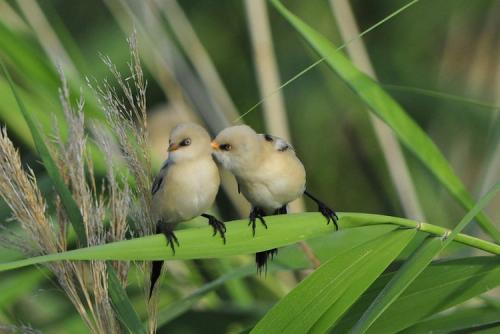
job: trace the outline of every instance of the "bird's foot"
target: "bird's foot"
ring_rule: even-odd
[[[259,219],[263,226],[267,229],[267,225],[263,217],[264,217],[264,212],[261,208],[255,207],[254,207],[250,213],[248,226],[252,226],[253,237],[254,235],[255,237],[256,224],[256,220]]]
[[[334,224],[335,228],[335,231],[339,229],[337,221],[338,221],[338,217],[333,209],[330,208],[323,203],[319,201],[317,202],[318,206],[318,210],[326,219],[329,225],[330,221]]]
[[[202,216],[208,219],[208,222],[211,227],[212,225],[213,231],[213,236],[215,236],[218,232],[220,235],[222,239],[224,244],[226,243],[225,233],[226,231],[226,227],[224,223],[213,216],[208,214],[202,214]]]
[[[173,231],[169,230],[163,230],[162,232],[165,236],[167,240],[167,246],[171,246],[170,247],[172,250],[174,256],[175,254],[175,245],[179,246],[179,242],[176,236]]]
[[[327,220],[327,224],[329,224],[331,220],[335,227],[335,231],[339,229],[338,224],[338,217],[334,210],[330,208],[324,203],[315,197],[311,194],[305,190],[304,194],[313,200],[318,206],[318,210]]]

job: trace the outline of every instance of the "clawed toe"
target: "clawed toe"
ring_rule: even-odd
[[[256,224],[256,220],[259,219],[262,225],[267,229],[268,227],[263,217],[264,215],[263,210],[259,208],[253,208],[251,212],[249,217],[249,221],[248,226],[252,226],[252,231],[254,238],[255,236]]]
[[[213,227],[213,236],[216,236],[217,232],[218,232],[223,240],[224,245],[226,242],[225,234],[226,230],[225,224],[223,222],[216,220],[213,221],[208,223]]]
[[[179,246],[179,242],[177,238],[173,232],[171,231],[164,231],[163,233],[165,236],[167,240],[167,246],[171,246],[170,247],[172,250],[174,256],[175,254],[175,245]]]
[[[338,222],[338,217],[335,212],[324,204],[322,203],[318,203],[318,210],[326,219],[328,225],[331,221],[334,224],[335,228],[335,230],[338,230],[338,225],[337,220]]]
[[[224,244],[226,243],[225,232],[226,232],[226,228],[225,224],[221,221],[220,221],[215,217],[211,215],[205,214],[201,216],[208,218],[208,222],[211,227],[212,225],[213,231],[213,232],[212,236],[216,236],[217,233],[219,233],[222,239]]]
[[[318,211],[327,219],[327,223],[328,225],[332,221],[335,227],[335,231],[339,229],[338,224],[338,219],[339,219],[335,211],[330,208],[317,198],[307,191],[304,191],[304,194],[310,198],[315,202],[316,202],[318,206]]]

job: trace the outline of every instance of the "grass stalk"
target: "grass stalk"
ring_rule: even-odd
[[[368,111],[367,111],[386,162],[389,174],[397,192],[405,214],[409,217],[418,220],[425,220],[425,216],[423,212],[407,165],[405,161],[401,147],[389,126]],[[350,5],[347,0],[330,0],[330,4],[342,36],[345,42],[360,34],[357,24]],[[370,61],[369,56],[362,39],[357,39],[346,46],[347,51],[353,63],[363,72],[375,80],[377,80],[376,74]]]
[[[213,62],[197,35],[194,29],[182,8],[177,1],[162,1],[156,0],[156,4],[166,18],[184,51],[194,67],[196,71],[211,97],[215,99],[226,119],[230,120],[235,118],[239,115],[237,109],[221,79]]]
[[[61,42],[36,1],[32,0],[23,0],[21,1],[17,1],[17,4],[31,26],[33,32],[37,37],[46,53],[51,60],[53,64],[60,64],[65,71],[73,78],[78,73],[72,61]]]

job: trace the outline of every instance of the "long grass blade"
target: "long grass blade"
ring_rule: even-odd
[[[387,169],[397,192],[405,214],[407,217],[418,220],[425,220],[425,216],[418,198],[416,189],[412,179],[400,145],[390,128],[381,120],[372,113],[368,113],[371,122],[376,136],[385,159]],[[359,35],[359,30],[355,18],[348,0],[330,0],[330,5],[332,8],[341,34],[344,40],[349,40],[353,37]],[[369,56],[362,39],[357,39],[346,46],[350,58],[355,66],[375,81],[378,81],[376,73],[371,63]]]
[[[323,332],[335,322],[344,312],[382,272],[411,240],[415,236],[416,230],[397,230],[358,247],[347,254],[336,256],[316,270],[273,307],[257,324],[251,333],[266,333],[277,332],[290,333]]]
[[[441,261],[436,261],[425,269],[419,276],[367,331],[372,334],[398,333],[424,319],[462,303],[487,291],[497,288],[500,283],[500,257],[484,256]],[[333,328],[333,333],[347,333],[359,319],[367,308],[373,301],[385,285],[394,277],[395,273],[388,273],[382,275],[367,291],[349,311],[347,315]]]
[[[479,331],[479,326],[487,326],[496,322],[499,327],[500,317],[500,312],[495,308],[481,305],[483,306],[476,306],[462,307],[458,308],[452,312],[447,312],[444,314],[438,315],[422,321],[399,333],[406,334],[415,334],[426,333],[441,334],[458,333],[455,331],[463,331],[463,333],[473,333],[474,331]]]
[[[438,254],[452,242],[456,235],[462,231],[465,227],[492,199],[500,189],[500,183],[497,183],[486,195],[482,197],[453,230],[450,235],[442,239],[433,237],[426,240],[422,246],[408,259],[392,279],[380,293],[360,319],[350,333],[357,334],[365,333],[368,329],[382,314],[404,291],[432,261]]]
[[[145,328],[142,324],[141,320],[136,312],[133,307],[125,291],[122,287],[115,271],[111,265],[108,265],[107,267],[109,287],[109,292],[112,302],[114,309],[115,309],[119,319],[123,325],[128,329],[130,333],[146,334]]]
[[[460,104],[469,104],[483,109],[496,110],[500,110],[500,105],[497,105],[479,100],[474,99],[467,97],[456,95],[441,91],[425,89],[418,87],[407,86],[391,84],[381,84],[386,90],[402,92],[427,96],[440,99],[448,100],[456,102]]]
[[[6,76],[19,108],[31,132],[35,146],[38,152],[48,174],[54,185],[55,189],[58,193],[65,208],[69,218],[81,244],[86,245],[87,243],[83,220],[80,211],[69,190],[65,184],[46,145],[44,139],[39,131],[35,121],[25,107],[15,88],[9,73],[4,64],[3,61],[0,61],[5,77]]]
[[[264,103],[265,100],[276,94],[281,90],[303,75],[311,70],[321,63],[327,59],[323,57],[305,68],[286,81],[277,89],[266,96],[237,118],[232,122],[237,122],[251,112]],[[339,51],[345,48],[349,44],[353,42],[367,34],[398,15],[419,1],[420,0],[413,0],[411,1],[376,23],[365,30],[357,36],[338,47],[336,51]]]
[[[277,0],[270,0],[273,5],[313,48],[317,52],[323,57],[329,66],[359,97],[370,109],[374,113],[391,127],[399,139],[434,175],[465,209],[472,209],[474,201],[447,161],[434,143],[416,123],[410,118],[399,104],[393,99],[376,83],[370,78],[361,72],[323,36],[309,26],[289,11]],[[496,242],[500,242],[500,232],[482,212],[477,218],[481,226]]]
[[[265,219],[269,227],[264,232],[258,229],[255,238],[251,238],[252,233],[247,224],[247,219],[227,222],[227,244],[223,244],[220,239],[211,237],[211,227],[191,228],[176,232],[180,245],[174,255],[166,245],[165,237],[161,235],[154,235],[59,253],[41,256],[0,264],[0,271],[8,270],[52,261],[69,260],[180,260],[227,257],[244,254],[249,254],[268,249],[281,247],[311,238],[334,233],[332,226],[325,224],[324,219],[319,213],[303,213],[284,216],[271,216]],[[447,235],[447,230],[436,225],[416,222],[408,219],[381,215],[354,213],[339,213],[339,227],[346,228],[374,225],[385,225],[389,224],[409,228],[419,228],[420,231],[439,236]],[[454,241],[500,256],[500,245],[463,234],[458,234]]]
[[[321,260],[326,261],[335,256],[350,252],[353,249],[390,232],[397,228],[396,226],[384,225],[368,226],[346,229],[341,230],[335,233],[326,235],[310,240],[308,244],[311,246]],[[212,291],[228,282],[250,276],[255,275],[255,266],[251,265],[234,269],[201,287],[186,297],[171,304],[158,312],[158,328],[166,324],[180,316],[189,310],[202,298]],[[310,264],[300,248],[296,245],[292,245],[287,247],[280,249],[279,256],[269,263],[268,273],[289,270],[295,270],[309,268]]]

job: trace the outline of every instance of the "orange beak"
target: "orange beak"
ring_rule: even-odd
[[[179,149],[179,145],[174,143],[171,143],[168,148],[168,152],[171,152],[176,150]]]
[[[220,149],[219,148],[219,144],[215,141],[212,141],[211,143],[211,147],[216,150]]]

